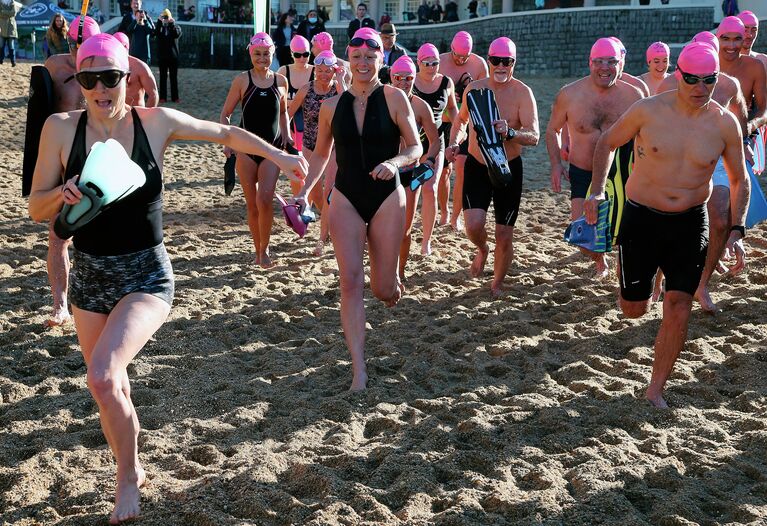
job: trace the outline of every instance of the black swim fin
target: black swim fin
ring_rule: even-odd
[[[224,166],[224,189],[227,196],[231,195],[236,181],[235,165],[236,161],[236,156],[233,152],[227,159]]]
[[[509,187],[513,179],[504,148],[503,139],[496,131],[493,122],[499,120],[500,116],[493,91],[486,88],[473,89],[466,94],[466,98],[470,116],[476,134],[479,147],[488,170],[490,179],[494,187],[499,188]]]

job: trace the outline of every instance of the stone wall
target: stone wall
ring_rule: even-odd
[[[696,32],[713,27],[713,7],[690,7],[686,8],[665,6],[656,8],[625,7],[586,9],[562,9],[491,16],[457,23],[422,26],[404,26],[398,29],[398,42],[414,53],[422,42],[433,42],[441,51],[447,51],[453,35],[463,28],[474,35],[476,53],[485,54],[491,39],[504,35],[513,39],[517,45],[518,61],[517,72],[521,75],[564,77],[582,76],[588,72],[587,56],[594,40],[601,36],[616,35],[623,41],[629,51],[627,58],[627,72],[641,72],[645,71],[644,52],[650,43],[659,40],[672,44],[680,44],[688,41]],[[179,43],[181,67],[223,68],[246,69],[251,66],[245,47],[252,30],[243,26],[212,26],[182,24],[184,35]],[[345,28],[328,29],[334,35],[336,53],[343,57],[347,40]],[[764,51],[767,43],[767,20],[761,23],[760,47]],[[234,43],[234,56],[230,58],[230,34]],[[210,54],[210,35],[214,41],[214,55]]]

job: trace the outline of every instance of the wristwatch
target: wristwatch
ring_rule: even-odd
[[[736,231],[741,233],[741,239],[745,238],[746,234],[746,230],[744,225],[733,225],[730,230],[730,232],[732,232]]]
[[[514,129],[510,127],[508,127],[506,135],[505,140],[511,140],[517,135],[517,131]]]

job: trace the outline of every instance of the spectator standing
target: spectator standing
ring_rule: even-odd
[[[421,26],[429,23],[430,15],[430,8],[428,4],[427,5],[427,0],[421,0],[421,3],[418,9],[417,16],[418,14],[418,22]]]
[[[178,59],[179,53],[177,40],[182,34],[180,27],[176,25],[169,10],[165,8],[155,27],[155,31],[154,35],[157,41],[157,47],[160,79],[159,84],[160,98],[160,102],[165,102],[167,99],[167,77],[170,76],[171,98],[173,102],[179,102],[178,85],[177,75],[178,69]]]
[[[722,5],[722,10],[724,17],[731,16],[736,16],[740,12],[737,0],[723,0]]]
[[[443,13],[443,9],[440,3],[440,0],[435,0],[431,7],[431,20],[435,23],[441,22]]]
[[[130,55],[141,60],[147,64],[150,64],[151,56],[149,39],[154,32],[155,28],[154,24],[143,9],[141,0],[131,0],[131,4],[132,12],[124,17],[119,27],[119,31],[125,33],[130,38]]]
[[[302,21],[300,23],[297,30],[297,34],[305,38],[311,42],[315,35],[325,31],[324,23],[318,16],[318,12],[313,9],[308,11],[306,18]]]
[[[65,18],[60,13],[56,13],[52,18],[48,29],[46,32],[45,39],[47,47],[47,56],[49,57],[56,54],[65,54],[69,53],[69,45],[67,39],[68,26]]]
[[[469,12],[469,18],[472,19],[476,18],[479,16],[477,14],[478,4],[477,0],[471,0],[468,5],[467,8]]]
[[[4,62],[6,46],[8,49],[8,55],[11,61],[12,67],[16,67],[16,41],[18,38],[17,26],[15,17],[20,9],[20,3],[18,6],[14,0],[0,0],[0,64]]]
[[[446,22],[452,22],[459,21],[458,8],[458,4],[453,0],[448,0],[445,5],[444,12],[444,18]]]
[[[375,21],[367,15],[367,6],[364,2],[357,5],[356,14],[356,18],[350,21],[347,30],[347,35],[350,40],[355,32],[363,27],[368,27],[375,30],[376,28]]]
[[[286,66],[292,63],[290,43],[296,32],[293,26],[294,18],[288,11],[280,16],[277,26],[273,31],[272,35],[272,39],[275,46],[275,56],[280,66]]]
[[[124,17],[132,12],[131,4],[131,0],[119,0],[118,3],[119,8],[121,17]]]
[[[478,13],[479,17],[483,17],[488,16],[489,12],[488,6],[486,1],[482,0],[479,5],[478,9]]]
[[[390,75],[390,68],[398,58],[406,54],[406,50],[402,47],[396,44],[396,38],[397,34],[395,26],[390,23],[386,23],[381,26],[380,36],[383,44],[383,64],[379,72],[379,79],[382,83],[387,84],[391,82]]]

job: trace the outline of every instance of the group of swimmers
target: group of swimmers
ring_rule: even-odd
[[[513,257],[513,237],[522,194],[522,150],[539,142],[538,113],[532,90],[513,76],[518,52],[508,37],[493,39],[485,58],[474,52],[470,34],[458,32],[447,54],[426,43],[419,49],[416,63],[404,55],[390,67],[391,86],[378,80],[384,51],[379,33],[361,27],[347,45],[348,61],[335,56],[329,34],[291,43],[296,63],[277,74],[269,70],[275,46],[267,33],[256,33],[247,45],[254,68],[234,78],[218,123],[200,120],[166,107],[137,107],[126,102],[130,64],[127,50],[114,36],[98,33],[95,26],[60,64],[54,80],[58,95],[70,103],[46,121],[28,205],[33,220],[54,220],[64,204],[75,205],[83,197],[77,182],[92,144],[115,138],[146,175],[146,184],[75,232],[70,296],[78,339],[87,367],[87,385],[98,405],[103,432],[117,460],[117,487],[111,524],[138,516],[141,487],[147,479],[138,457],[138,417],[131,401],[127,365],[166,319],[171,307],[175,282],[162,235],[162,163],[165,150],[173,140],[202,140],[223,144],[226,155],[236,155],[258,265],[271,266],[269,245],[275,184],[281,171],[295,184],[294,203],[304,209],[312,204],[322,210],[321,244],[330,236],[340,272],[341,322],[352,361],[352,390],[366,388],[363,254],[367,245],[372,293],[390,307],[400,300],[418,189],[424,188],[424,231],[434,228],[439,194],[452,162],[467,235],[477,249],[470,267],[471,276],[482,276],[489,253],[486,217],[491,201],[494,205],[495,247],[491,292],[501,294]],[[756,31],[754,20],[746,13],[724,19],[715,38],[701,34],[682,50],[674,75],[667,75],[669,47],[657,42],[647,50],[649,72],[641,79],[624,72],[626,50],[617,38],[599,38],[590,51],[588,76],[561,88],[546,133],[553,190],[560,191],[562,177],[570,180],[573,218],[583,214],[593,224],[608,185],[625,198],[612,224],[619,255],[620,306],[626,317],[639,317],[648,310],[659,268],[664,276],[663,319],[655,345],[655,361],[646,397],[655,407],[666,407],[662,390],[685,341],[693,297],[710,310],[705,270],[716,268],[725,250],[737,256],[736,271],[746,264],[742,242],[749,191],[744,148],[753,132],[766,123],[767,58],[750,51]],[[500,117],[489,124],[501,138],[511,174],[509,184],[497,187],[490,175],[466,102],[468,93],[482,88],[493,91]],[[720,159],[728,189],[713,203],[711,179]],[[607,274],[607,258],[591,252],[600,280]],[[228,124],[237,103],[242,107],[241,127]],[[66,241],[50,234],[56,253],[66,253]],[[289,155],[301,133],[305,156]],[[723,229],[712,219],[710,244],[708,214],[723,220]],[[435,175],[418,182],[424,166]],[[70,273],[66,265],[48,271]],[[458,222],[455,199],[451,221]],[[432,249],[425,238],[422,253]]]

